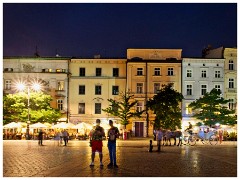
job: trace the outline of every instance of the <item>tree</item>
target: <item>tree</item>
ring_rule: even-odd
[[[193,117],[203,121],[205,125],[207,125],[211,126],[216,124],[217,123],[228,125],[232,125],[236,124],[237,117],[234,115],[235,111],[236,110],[229,110],[227,106],[223,106],[229,102],[229,100],[225,100],[222,96],[221,98],[221,92],[216,89],[213,89],[209,92],[208,92],[202,97],[190,103],[189,107],[193,109],[194,113]]]
[[[61,117],[61,114],[58,109],[54,109],[50,107],[50,103],[52,99],[50,95],[47,95],[42,92],[31,92],[30,98],[29,100],[30,116],[30,120],[32,123],[41,122],[47,122],[51,123],[56,122],[59,117]],[[6,124],[15,121],[27,122],[28,118],[28,97],[27,93],[23,92],[18,92],[20,93],[4,95],[3,100],[3,114],[4,118],[3,123]]]
[[[172,88],[172,84],[170,83],[166,85],[162,85],[162,87],[158,92],[152,99],[148,100],[147,105],[151,111],[152,109],[156,115],[154,123],[154,127],[157,128],[161,127],[166,129],[169,128],[174,130],[176,126],[181,127],[181,123],[182,117],[181,110],[179,106],[180,102],[182,102],[183,96],[183,95]]]
[[[133,98],[135,96],[128,93],[120,93],[119,98],[120,99],[109,99],[107,100],[111,103],[109,107],[105,109],[102,109],[103,111],[121,119],[121,124],[124,125],[124,126],[126,130],[126,125],[130,124],[129,123],[129,120],[134,117],[141,117],[141,116],[144,111],[135,111],[135,107],[138,102],[138,101]]]

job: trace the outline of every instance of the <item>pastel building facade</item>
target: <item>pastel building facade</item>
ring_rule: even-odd
[[[182,63],[181,57],[182,49],[127,49],[127,79],[127,90],[134,94],[134,98],[139,101],[138,102],[136,109],[140,111],[142,110],[146,110],[146,102],[153,97],[162,86],[164,84],[173,83],[173,88],[179,92],[181,92],[181,61]],[[129,127],[133,131],[133,135],[137,137],[144,137],[153,135],[153,122],[156,116],[149,109],[148,114],[143,114],[141,118],[133,118]]]
[[[194,112],[188,107],[190,103],[199,98],[203,96],[206,92],[210,92],[214,87],[222,92],[222,96],[224,97],[225,91],[225,86],[224,82],[225,78],[224,67],[225,59],[217,59],[195,58],[183,58],[182,63],[182,93],[184,97],[182,104],[182,129],[186,129],[188,125],[188,122],[192,122],[193,125],[200,121],[192,117]]]

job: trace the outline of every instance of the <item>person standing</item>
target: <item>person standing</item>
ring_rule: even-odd
[[[163,133],[162,128],[159,128],[156,132],[156,137],[158,149],[157,151],[160,152],[161,150],[161,145],[163,137]]]
[[[91,130],[89,135],[90,139],[90,142],[92,149],[91,159],[92,161],[90,165],[90,166],[94,166],[95,153],[98,152],[99,152],[100,166],[103,166],[102,159],[103,159],[102,148],[103,145],[102,140],[104,136],[105,138],[105,133],[103,128],[100,125],[100,119],[97,119],[96,122],[96,126],[94,126],[92,130]]]
[[[64,141],[64,146],[67,146],[68,138],[68,131],[67,133],[66,129],[64,129],[63,133],[62,133]]]
[[[40,128],[40,130],[38,134],[38,144],[42,146],[43,144],[42,145],[43,139],[43,132]]]
[[[221,145],[223,138],[223,131],[221,129],[218,131],[219,141]]]
[[[111,120],[109,120],[110,129],[109,129],[107,134],[108,140],[108,148],[109,152],[110,162],[107,166],[109,168],[113,166],[113,167],[118,168],[118,166],[116,162],[116,138],[120,137],[119,136],[119,131],[117,127],[113,126],[113,121]]]

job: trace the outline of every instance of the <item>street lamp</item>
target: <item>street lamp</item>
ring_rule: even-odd
[[[32,83],[29,81],[29,77],[28,76],[27,81],[26,85],[25,83],[17,83],[17,85],[16,86],[19,91],[22,91],[26,89],[27,87],[27,93],[28,105],[27,103],[28,111],[28,118],[27,122],[26,137],[27,140],[30,140],[29,132],[30,116],[30,89],[32,89],[36,91],[39,91],[41,89],[41,85],[40,84],[36,82]]]

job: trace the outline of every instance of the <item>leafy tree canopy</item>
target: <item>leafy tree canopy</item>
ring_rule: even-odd
[[[141,116],[144,111],[136,111],[135,108],[138,101],[134,99],[134,95],[132,95],[128,93],[120,93],[118,99],[108,99],[109,103],[110,101],[110,105],[108,108],[104,109],[102,109],[103,111],[121,119],[121,121],[120,123],[125,126],[129,124],[129,120],[134,117],[141,117]]]
[[[182,117],[181,110],[179,106],[180,102],[182,102],[183,96],[183,95],[172,88],[172,84],[170,83],[166,85],[162,85],[162,87],[154,97],[148,101],[147,106],[151,109],[149,110],[153,110],[156,115],[154,123],[154,127],[157,128],[161,127],[166,129],[169,128],[174,130],[176,126],[181,127],[181,121]]]
[[[235,114],[234,116],[235,110],[229,110],[227,106],[226,105],[229,101],[230,100],[226,100],[222,97],[221,96],[221,92],[216,89],[213,89],[209,92],[208,92],[202,97],[190,103],[189,107],[193,109],[194,111],[194,116],[198,119],[203,121],[205,125],[209,125],[210,126],[214,125],[218,123],[226,125],[232,125],[236,124],[236,122],[237,118]]]
[[[30,121],[31,123],[42,122],[47,122],[52,123],[56,122],[59,117],[61,117],[61,114],[58,109],[54,109],[50,107],[50,103],[52,99],[50,95],[47,95],[42,92],[32,92],[31,91],[29,100],[30,116]],[[3,123],[6,124],[14,121],[21,122],[27,122],[28,120],[28,97],[27,93],[23,92],[18,92],[20,93],[4,95],[3,100],[3,112],[4,118]]]

